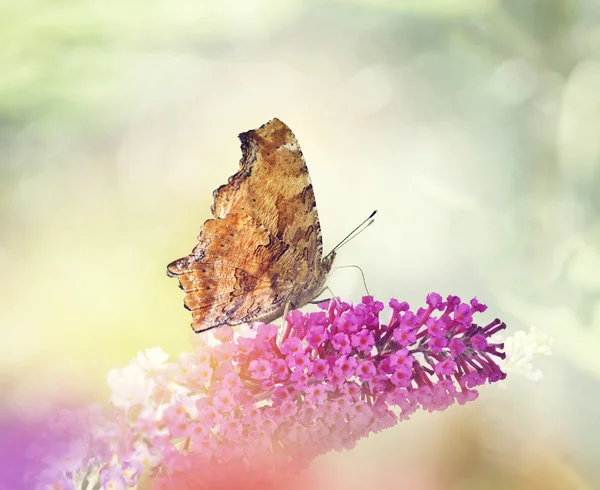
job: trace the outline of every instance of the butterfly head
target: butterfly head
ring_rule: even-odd
[[[327,273],[331,270],[333,262],[336,256],[336,254],[335,250],[333,250],[325,256],[322,260],[321,262],[322,270],[324,270],[326,274]]]

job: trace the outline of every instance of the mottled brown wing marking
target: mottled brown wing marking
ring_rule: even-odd
[[[269,280],[258,283],[252,287],[247,289],[242,284],[235,284],[230,291],[206,295],[201,291],[192,291],[187,293],[185,299],[185,306],[192,311],[193,325],[194,330],[201,330],[209,325],[222,324],[236,325],[253,319],[249,313],[253,311],[269,312],[279,308],[284,302],[292,287],[291,283],[276,282],[274,287],[273,282]]]
[[[298,271],[299,258],[297,250],[273,236],[250,216],[231,213],[223,219],[206,221],[200,233],[199,242],[190,256],[175,261],[168,266],[168,273],[178,276],[181,289],[185,290],[184,306],[193,312],[193,328],[200,331],[202,324],[220,323],[239,324],[238,318],[247,318],[250,310],[271,311],[284,302],[293,285],[293,280],[282,277],[283,271]],[[239,298],[246,299],[247,304]],[[253,297],[252,302],[247,299]]]
[[[200,263],[205,267],[197,268],[191,272],[184,273],[179,276],[181,286],[186,292],[199,291],[207,291],[215,289],[223,285],[229,286],[233,282],[234,285],[238,285],[246,291],[255,287],[261,280],[245,270],[235,267],[216,267]]]
[[[176,260],[168,266],[168,272],[175,275],[191,271],[193,265],[199,262],[212,262],[209,256],[216,257],[226,257],[229,265],[244,264],[249,266],[247,270],[257,275],[265,271],[268,267],[261,258],[254,253],[254,247],[268,245],[272,241],[267,231],[257,226],[249,216],[232,214],[223,220],[207,220],[200,231],[199,242],[188,257]],[[222,262],[221,258],[214,262]]]
[[[213,290],[205,293],[206,289],[200,289],[188,291],[184,300],[184,304],[189,310],[193,310],[204,307],[211,307],[222,303],[227,300],[245,295],[251,291],[271,290],[271,281],[255,283],[252,287],[245,287],[233,280],[229,283],[231,289],[227,291],[221,290]]]
[[[210,328],[213,328],[224,325],[237,325],[244,323],[255,321],[259,321],[267,315],[277,311],[283,311],[285,304],[285,296],[279,292],[275,293],[270,287],[263,289],[253,290],[252,294],[246,297],[230,297],[225,295],[216,299],[211,305],[200,307],[192,310],[192,317],[193,321],[192,326],[195,331],[201,331],[207,328],[207,320],[211,321]]]

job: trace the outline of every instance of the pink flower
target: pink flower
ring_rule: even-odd
[[[198,443],[204,441],[208,439],[211,433],[208,426],[200,421],[193,421],[190,428],[191,433],[192,441]]]
[[[431,351],[435,353],[439,353],[448,345],[448,341],[445,337],[439,336],[432,336],[430,343]]]
[[[338,331],[343,333],[350,334],[358,330],[358,319],[353,313],[349,312],[347,314],[343,314],[334,320],[334,325]]]
[[[373,362],[369,360],[365,360],[363,361],[359,361],[356,371],[356,374],[359,378],[361,382],[367,382],[371,381],[377,372],[377,371]]]
[[[235,401],[230,391],[224,389],[218,392],[213,398],[214,401],[213,406],[222,412],[230,412],[235,406]]]
[[[396,312],[401,312],[408,311],[410,307],[408,303],[406,301],[400,302],[396,299],[392,298],[389,303],[390,308]]]
[[[471,306],[468,304],[462,303],[455,307],[454,312],[454,317],[455,321],[462,323],[466,325],[470,325],[472,321]]]
[[[179,399],[170,405],[164,410],[163,415],[163,421],[170,425],[177,425],[188,421],[188,415],[187,411]]]
[[[305,401],[313,405],[320,405],[324,403],[330,390],[329,386],[322,384],[311,384],[306,388],[305,393]]]
[[[487,347],[488,343],[486,338],[482,335],[480,334],[476,334],[478,335],[474,335],[471,339],[471,344],[473,348],[479,351],[485,351]]]
[[[435,319],[431,317],[426,321],[426,323],[429,333],[432,337],[437,336],[442,336],[446,333],[447,329],[446,322],[442,319]]]
[[[278,332],[278,326],[271,324],[259,324],[257,338],[262,338],[266,340],[269,340],[276,337]]]
[[[235,418],[228,418],[224,423],[220,425],[220,430],[225,438],[232,440],[238,440],[242,435],[243,427],[242,423],[239,419]]]
[[[276,380],[283,380],[287,378],[289,373],[289,369],[285,360],[281,359],[274,359],[271,363],[271,369],[272,373]]]
[[[285,355],[291,356],[296,355],[303,353],[304,349],[302,341],[299,337],[290,337],[282,342],[280,349],[281,353]]]
[[[247,355],[251,352],[254,347],[254,339],[250,338],[239,337],[237,340],[238,349],[238,353],[243,355]]]
[[[360,351],[369,352],[373,346],[375,342],[374,336],[373,332],[365,329],[351,336],[351,345]]]
[[[475,296],[470,302],[471,308],[472,306],[473,311],[480,312],[485,312],[487,309],[487,305],[479,303],[479,302]]]
[[[453,338],[449,343],[449,347],[450,353],[453,357],[457,357],[461,355],[465,352],[466,348],[464,343],[461,339],[457,338]]]
[[[437,293],[433,292],[429,294],[428,293],[426,300],[427,303],[431,308],[436,309],[442,309],[446,306],[445,305],[442,300],[442,296]]]
[[[336,300],[317,313],[289,312],[284,333],[274,325],[258,324],[254,337],[238,337],[230,327],[214,332],[219,345],[197,347],[195,353],[158,367],[154,373],[130,369],[130,378],[138,381],[140,396],[132,397],[124,389],[114,417],[108,422],[96,413],[88,418],[93,422],[82,424],[78,415],[68,411],[59,413],[52,421],[52,430],[65,432],[75,442],[65,445],[65,467],[43,483],[59,485],[70,474],[87,474],[92,466],[113,489],[136,485],[147,463],[154,488],[197,488],[197,477],[205,488],[225,488],[235,474],[242,486],[248,487],[257,461],[269,460],[269,466],[263,465],[260,476],[275,471],[285,475],[329,450],[351,448],[361,438],[410,418],[417,410],[443,410],[455,403],[463,404],[479,397],[475,387],[501,380],[505,377],[495,360],[504,358],[503,345],[489,339],[506,326],[497,319],[483,327],[472,323],[473,316],[486,310],[476,299],[463,303],[457,296],[448,296],[444,302],[438,293],[428,294],[425,306],[412,311],[408,303],[392,299],[386,316],[383,304],[368,295],[356,306]],[[90,445],[76,444],[77,440],[90,441]]]
[[[272,373],[270,364],[267,360],[255,359],[249,363],[249,369],[251,373],[253,378],[258,379],[266,379],[270,378]]]
[[[390,377],[391,383],[396,386],[408,388],[412,383],[411,374],[401,370],[395,370]]]
[[[405,372],[410,372],[412,369],[414,359],[407,349],[403,348],[389,355],[390,362],[390,366],[404,371]]]
[[[298,412],[298,407],[294,402],[292,399],[288,399],[281,404],[281,410],[285,417],[290,417],[294,415]]]
[[[289,367],[296,370],[301,370],[308,369],[310,362],[310,358],[308,353],[303,354],[291,355],[286,358]]]
[[[295,370],[290,377],[290,380],[293,384],[294,389],[299,390],[304,390],[308,386],[309,378],[307,374],[302,370]]]
[[[325,326],[317,325],[310,328],[306,338],[309,347],[315,349],[322,345],[327,339],[327,335],[325,330]]]
[[[214,335],[215,339],[223,343],[229,342],[229,341],[233,340],[234,336],[234,331],[232,327],[226,325],[214,332]]]
[[[210,427],[215,427],[223,420],[224,416],[217,408],[213,406],[209,406],[198,416],[202,417],[199,419],[202,420]]]
[[[413,312],[412,311],[409,311],[405,312],[401,319],[401,325],[408,328],[413,327],[417,325],[417,318]]]
[[[248,405],[243,408],[242,422],[246,425],[258,426],[260,421],[262,420],[262,413],[259,407],[252,405]]]
[[[104,467],[100,473],[102,488],[108,488],[112,490],[125,490],[127,487],[122,468],[113,466]]]
[[[291,398],[289,390],[283,386],[277,386],[273,391],[271,396],[271,400],[276,404],[281,404],[287,401]]]
[[[447,358],[440,362],[435,366],[434,370],[437,375],[444,375],[449,376],[455,374],[457,366],[455,361],[451,358]]]
[[[335,334],[332,338],[332,344],[334,348],[342,354],[346,354],[350,353],[352,348],[350,340],[347,334],[342,332]]]
[[[404,346],[408,346],[416,342],[416,332],[414,328],[410,326],[402,325],[395,328],[393,332],[393,338],[399,345]]]
[[[349,357],[345,355],[340,355],[335,361],[333,369],[333,372],[338,374],[347,379],[353,376],[355,372],[357,364],[356,357]]]
[[[345,382],[341,390],[346,396],[346,400],[350,401],[351,400],[355,400],[361,395],[361,390],[360,386],[353,382]]]
[[[325,380],[329,372],[329,366],[326,360],[322,359],[316,359],[312,361],[309,367],[309,373],[311,377],[317,380]]]

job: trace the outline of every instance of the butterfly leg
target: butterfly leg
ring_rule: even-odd
[[[291,324],[287,320],[287,315],[289,311],[294,309],[295,305],[288,301],[286,301],[282,317],[282,321],[281,328],[278,330],[283,333],[280,340],[284,340],[288,338],[291,332]]]
[[[285,327],[287,314],[290,310],[290,302],[286,302],[284,306],[284,308],[282,316],[282,323],[281,328]]]
[[[329,301],[334,300],[339,303],[335,294],[331,289],[329,286],[325,286],[316,296],[315,294],[315,298],[317,298],[326,291],[328,291],[332,296],[328,298],[320,299],[315,299],[307,303],[310,304],[317,304],[322,303],[326,301]]]
[[[329,301],[328,314],[329,315],[331,314],[331,310],[332,306],[334,303],[338,306],[340,306],[338,298],[328,285],[325,288],[332,296]]]
[[[314,299],[311,301],[307,303],[309,304],[318,304],[326,301],[330,301],[332,299],[330,298],[327,298],[323,299],[319,299],[321,300]],[[315,298],[317,298],[322,294],[330,288],[327,287],[325,287],[319,291],[315,296]]]
[[[347,268],[356,268],[360,272],[365,290],[368,296],[372,296],[371,295],[367,286],[365,275],[361,267],[360,266],[351,264],[353,265],[347,265],[334,267],[334,269]]]
[[[323,292],[328,291],[331,295],[331,297],[318,300],[313,300],[307,304],[318,304],[326,302],[329,302],[328,310],[328,314],[330,317],[332,305],[337,304],[339,307],[339,302],[338,298],[329,286],[325,286],[315,297],[320,296]]]

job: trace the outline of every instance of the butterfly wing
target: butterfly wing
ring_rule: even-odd
[[[320,229],[310,177],[299,146],[290,129],[277,118],[260,128],[240,135],[243,154],[238,172],[214,192],[213,219],[207,220],[201,230],[198,244],[190,255],[169,264],[167,272],[171,276],[178,276],[180,285],[186,293],[184,304],[192,313],[194,330],[198,332],[224,325],[233,325],[253,321],[270,321],[282,314],[287,302],[299,307],[314,296],[313,290],[322,284],[325,272],[321,268],[322,246]]]

